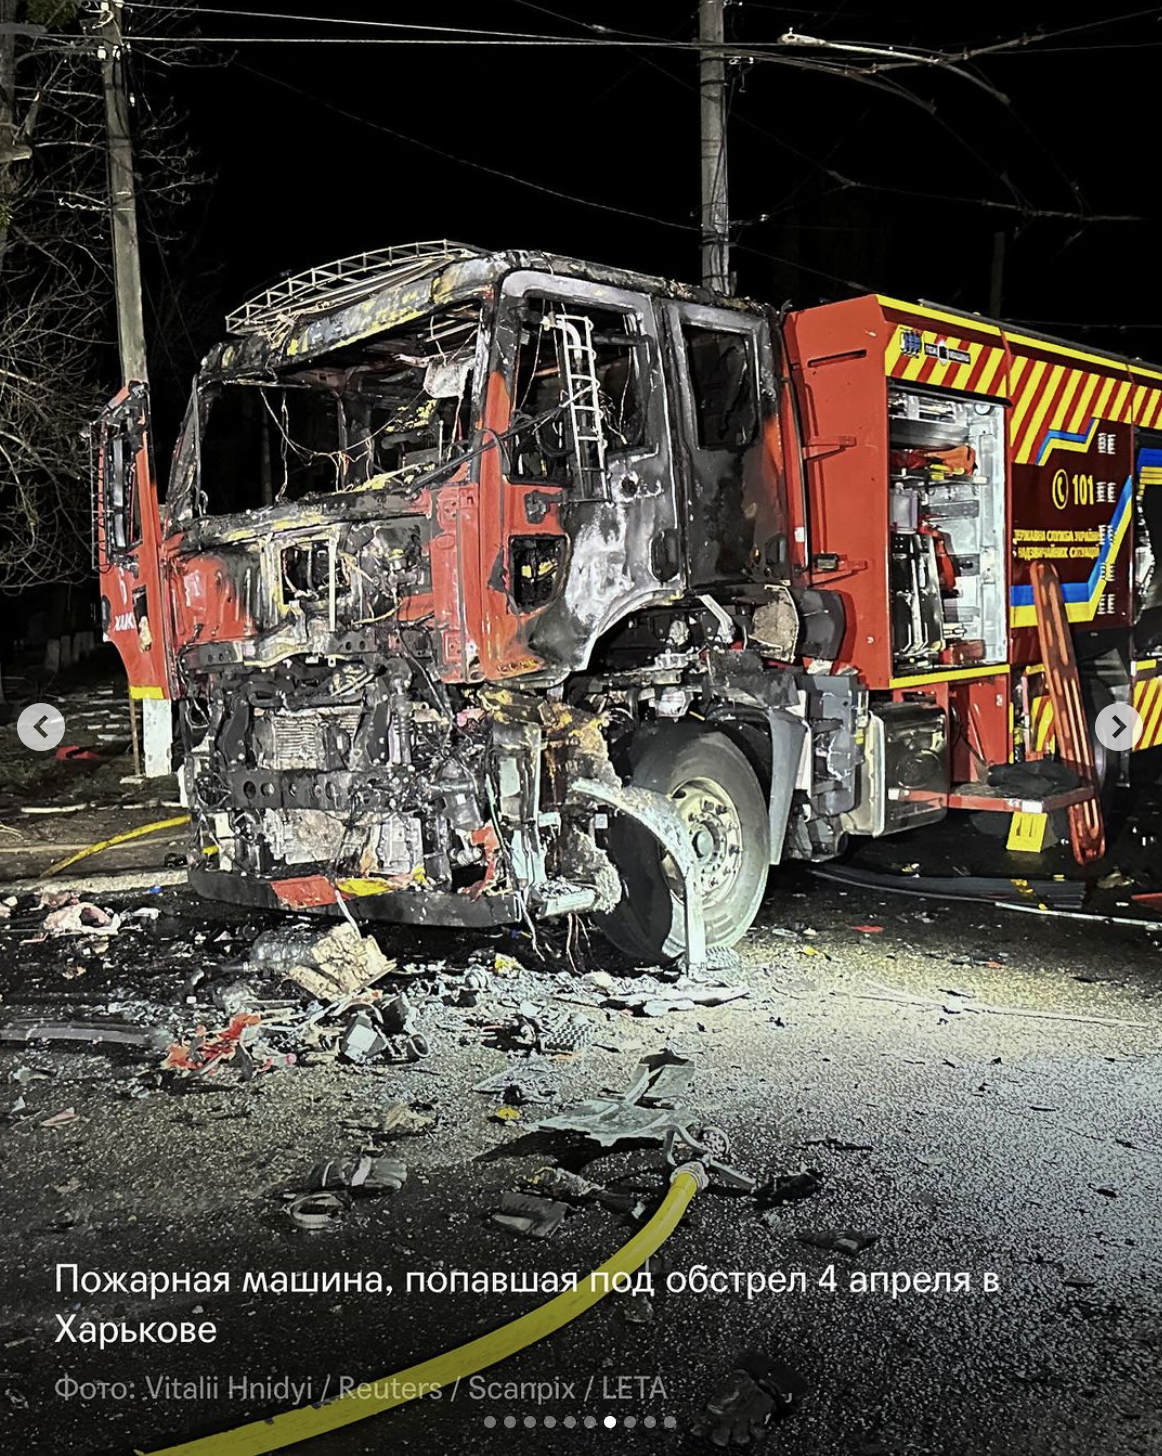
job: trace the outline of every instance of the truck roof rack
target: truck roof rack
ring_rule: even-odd
[[[298,316],[326,311],[354,302],[386,286],[401,286],[440,266],[471,256],[484,256],[485,250],[444,239],[393,246],[354,254],[282,279],[226,315],[227,330],[234,335],[252,334]]]

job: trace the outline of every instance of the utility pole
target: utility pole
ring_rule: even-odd
[[[699,0],[699,41],[702,45],[716,47],[714,51],[702,50],[700,57],[701,268],[703,285],[721,293],[730,292],[728,180],[727,166],[725,61],[721,49],[724,43],[724,0]]]
[[[114,272],[114,285],[122,384],[148,383],[135,183],[125,47],[121,27],[122,0],[97,0],[89,28],[97,39],[97,54],[101,65],[106,124],[109,208]],[[142,697],[141,713],[145,777],[162,777],[172,772],[173,707],[168,697]],[[138,754],[136,706],[131,690],[130,711],[136,771]],[[161,630],[161,604],[147,597],[147,606]]]
[[[1002,230],[993,233],[993,243],[990,273],[989,316],[994,319],[1001,319],[1003,309],[1004,273],[1006,235]]]
[[[121,25],[122,0],[100,0],[91,28],[98,39],[98,54],[101,64],[106,120],[110,215],[119,345],[123,385],[134,381],[147,383],[147,375],[134,173],[124,48]]]

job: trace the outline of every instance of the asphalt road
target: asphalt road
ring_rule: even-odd
[[[625,1087],[640,1056],[667,1044],[696,1059],[692,1113],[729,1131],[734,1162],[757,1177],[814,1168],[820,1190],[763,1218],[753,1198],[713,1189],[699,1198],[661,1253],[651,1307],[612,1296],[560,1334],[456,1392],[404,1407],[301,1448],[325,1456],[392,1451],[502,1452],[691,1450],[702,1405],[741,1357],[763,1353],[786,1361],[805,1385],[797,1410],[764,1435],[765,1449],[812,1456],[926,1452],[934,1456],[1141,1456],[1162,1451],[1162,973],[1156,940],[1145,932],[872,894],[795,878],[775,890],[742,950],[746,1000],[652,1020],[586,1006],[598,1043],[562,1068],[565,1100]],[[482,1043],[483,1007],[432,1011],[433,1056],[421,1071],[298,1065],[240,1084],[166,1086],[138,1100],[140,1059],[88,1050],[0,1049],[0,1073],[42,1069],[52,1075],[9,1083],[0,1175],[0,1263],[8,1274],[0,1299],[2,1446],[55,1456],[157,1449],[286,1408],[274,1380],[311,1381],[315,1400],[342,1378],[382,1377],[503,1323],[537,1301],[528,1295],[263,1295],[241,1291],[245,1270],[383,1270],[398,1289],[408,1270],[589,1270],[633,1233],[621,1214],[586,1204],[547,1242],[516,1238],[487,1219],[501,1192],[553,1157],[658,1198],[667,1175],[654,1148],[601,1154],[491,1120],[493,1103],[469,1088],[506,1058]],[[10,923],[3,969],[7,1007],[181,1012],[181,986],[191,970],[230,962],[256,928],[171,891],[130,901],[161,914],[131,921],[103,954],[56,942],[28,946]],[[360,1136],[344,1122],[399,1096],[431,1106],[437,1130],[393,1145],[411,1172],[401,1193],[357,1204],[336,1230],[312,1236],[291,1227],[276,1191],[322,1157],[350,1155]],[[71,1295],[54,1289],[57,1262],[93,1269],[230,1270],[230,1295]],[[214,1320],[214,1345],[105,1349],[55,1340],[59,1315],[90,1319]],[[696,1267],[804,1273],[804,1290],[759,1296],[665,1291],[666,1276]],[[967,1274],[962,1292],[851,1292],[851,1275]],[[858,1255],[826,1252],[799,1239],[831,1228],[877,1235]],[[399,940],[400,956],[439,953],[459,964],[476,942]],[[529,994],[497,977],[493,1000]],[[68,1106],[78,1117],[59,1127],[40,1122]],[[86,1400],[68,1382],[106,1382]]]

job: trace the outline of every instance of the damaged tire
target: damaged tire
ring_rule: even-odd
[[[707,946],[731,946],[740,939],[753,922],[762,901],[770,865],[767,802],[757,776],[743,752],[725,735],[680,724],[639,731],[630,749],[629,782],[670,797],[687,823],[700,864]],[[608,850],[624,885],[619,906],[599,920],[600,929],[616,948],[641,963],[669,963],[684,951],[686,940],[680,876],[671,858],[652,835],[632,821],[617,815],[610,822]]]

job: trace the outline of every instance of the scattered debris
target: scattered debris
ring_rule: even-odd
[[[640,1065],[635,1079],[622,1098],[596,1098],[578,1102],[549,1117],[541,1119],[536,1128],[580,1133],[607,1148],[624,1141],[661,1142],[668,1162],[673,1166],[692,1159],[702,1162],[707,1171],[728,1186],[753,1193],[755,1181],[726,1162],[730,1150],[729,1139],[719,1128],[703,1127],[697,1135],[691,1131],[689,1114],[678,1108],[645,1106],[642,1101],[654,1078],[662,1075],[671,1062],[648,1058]]]
[[[648,1070],[648,1081],[638,1099],[643,1106],[674,1108],[688,1094],[692,1086],[694,1074],[694,1062],[665,1049],[661,1052],[644,1058],[640,1065]]]
[[[646,992],[614,992],[609,995],[606,1004],[612,1007],[631,1010],[644,1017],[657,1017],[672,1012],[693,1010],[697,1007],[717,1007],[750,995],[749,987],[742,985],[703,985],[683,978],[671,986],[661,986]]]
[[[48,1128],[62,1126],[77,1120],[77,1113],[75,1107],[68,1107],[41,1121],[39,1125],[44,1128]]]
[[[775,1207],[804,1200],[821,1190],[824,1181],[823,1176],[817,1169],[804,1168],[794,1174],[773,1174],[758,1192],[761,1207]]]
[[[167,1033],[119,1021],[89,1022],[61,1022],[14,1020],[0,1025],[0,1042],[71,1041],[92,1044],[113,1044],[164,1050],[170,1041]]]
[[[287,1214],[298,1227],[308,1231],[319,1231],[333,1227],[342,1219],[347,1211],[347,1205],[335,1193],[314,1191],[299,1194],[286,1207]]]
[[[634,1193],[611,1189],[564,1168],[547,1166],[538,1169],[526,1180],[529,1187],[557,1199],[575,1203],[596,1202],[612,1210],[628,1214],[637,1220],[645,1213],[646,1201]]]
[[[525,1236],[542,1239],[550,1237],[562,1223],[568,1211],[566,1203],[522,1193],[504,1192],[501,1196],[500,1209],[491,1215],[493,1222],[511,1231]]]
[[[345,1118],[342,1125],[348,1129],[367,1132],[375,1136],[389,1138],[420,1135],[431,1131],[435,1124],[435,1119],[411,1108],[401,1101],[393,1101],[385,1107]]]
[[[395,969],[395,962],[387,958],[373,937],[361,935],[355,926],[343,920],[324,931],[280,928],[260,933],[251,947],[247,963],[258,971],[277,974],[298,984],[311,995],[328,1002],[363,990]]]
[[[79,901],[53,910],[45,918],[43,928],[45,935],[52,937],[75,935],[112,936],[117,934],[121,927],[121,917],[90,902]]]
[[[374,1025],[368,1012],[360,1011],[348,1024],[340,1044],[340,1054],[350,1062],[360,1063],[379,1055],[388,1046],[388,1036]]]
[[[829,1251],[855,1255],[879,1241],[879,1235],[846,1230],[822,1229],[821,1230],[797,1232],[795,1236],[798,1242]]]
[[[529,1002],[522,1002],[515,1014],[489,1028],[495,1043],[510,1049],[528,1049],[544,1053],[569,1054],[581,1052],[593,1039],[593,1025],[584,1015],[539,1008]]]
[[[369,1192],[400,1191],[407,1178],[407,1166],[402,1160],[382,1154],[363,1153],[354,1164],[328,1160],[315,1165],[306,1179],[306,1192],[316,1192],[331,1188],[359,1189]]]
[[[199,1027],[193,1040],[189,1044],[175,1043],[170,1045],[162,1069],[200,1075],[215,1072],[221,1063],[232,1059],[239,1054],[245,1055],[244,1043],[248,1037],[253,1041],[254,1029],[261,1023],[261,1017],[253,1014],[240,1013],[232,1017],[227,1027],[209,1034],[204,1027]]]
[[[718,1448],[749,1446],[759,1439],[768,1425],[792,1413],[806,1390],[806,1382],[785,1363],[760,1355],[748,1355],[741,1360],[707,1403],[704,1415],[693,1427],[694,1434]]]
[[[532,1058],[527,1060],[514,1062],[500,1072],[489,1076],[476,1084],[473,1090],[478,1093],[499,1095],[505,1103],[516,1106],[551,1103],[560,1096],[559,1066],[542,1059]]]

